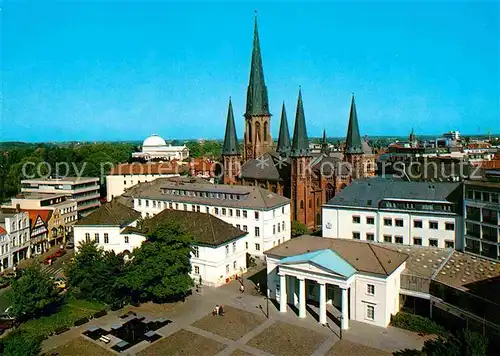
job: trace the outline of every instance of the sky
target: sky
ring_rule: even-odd
[[[14,141],[141,140],[155,132],[165,138],[223,138],[225,128],[228,100],[232,97],[238,137],[243,137],[245,103],[250,67],[254,12],[258,11],[259,31],[265,78],[269,94],[272,136],[277,138],[282,101],[286,106],[290,130],[292,134],[299,85],[302,89],[307,129],[310,137],[319,137],[325,128],[329,137],[341,137],[346,135],[351,93],[355,93],[361,135],[407,135],[413,127],[417,135],[440,134],[450,130],[458,130],[465,134],[500,133],[500,2],[341,2],[301,3],[297,2],[219,3],[200,2],[196,3],[109,1],[26,3],[6,1],[1,9],[2,102],[0,124],[0,141]]]

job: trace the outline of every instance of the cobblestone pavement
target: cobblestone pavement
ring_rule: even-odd
[[[148,318],[166,317],[174,321],[156,332],[163,336],[168,336],[181,329],[188,330],[226,345],[225,349],[218,353],[217,356],[229,355],[239,350],[252,355],[270,355],[263,351],[247,344],[251,339],[271,326],[277,321],[281,321],[307,329],[317,334],[324,335],[324,342],[318,345],[312,356],[322,356],[328,353],[333,346],[339,339],[340,330],[332,321],[329,327],[320,326],[309,308],[306,319],[299,319],[295,311],[291,308],[285,313],[280,313],[273,302],[269,302],[269,318],[237,340],[231,340],[202,329],[191,326],[194,322],[211,313],[216,304],[229,306],[266,316],[267,302],[266,298],[253,291],[252,279],[242,278],[246,289],[242,295],[239,291],[239,281],[235,281],[218,288],[203,287],[199,294],[195,292],[183,303],[178,303],[167,308],[136,308],[136,312]],[[389,352],[405,349],[420,349],[423,345],[424,339],[416,334],[392,327],[386,328],[376,327],[349,320],[349,331],[344,331],[342,337],[348,341]],[[89,325],[104,326],[118,323],[118,316],[134,307],[130,307],[120,311],[112,312],[100,319],[92,321],[80,327],[76,327],[63,334],[49,338],[43,345],[43,350],[46,352],[71,340],[78,338]],[[125,351],[124,355],[134,355],[151,345],[144,341]],[[305,332],[304,339],[308,336]],[[195,349],[192,354],[197,354]]]

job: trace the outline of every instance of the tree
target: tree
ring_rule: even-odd
[[[124,260],[122,255],[118,255],[113,251],[105,251],[94,242],[80,244],[78,252],[75,256],[74,263],[68,267],[67,273],[68,279],[68,283],[72,293],[77,297],[85,299],[94,300],[110,304],[123,302],[126,297],[117,282],[125,272]]]
[[[184,298],[193,286],[193,282],[189,274],[191,270],[190,256],[193,239],[178,223],[168,220],[157,225],[143,228],[147,230],[147,239],[140,248],[133,251],[134,259],[129,263],[127,272],[121,282],[122,288],[131,291],[134,299],[162,302]]]
[[[38,265],[32,265],[23,270],[23,274],[19,279],[12,282],[12,288],[8,296],[11,303],[12,311],[12,315],[19,319],[24,320],[36,317],[47,311],[49,307],[54,306],[59,299],[58,295],[53,283],[50,279],[47,274],[43,273]]]
[[[456,335],[451,335],[445,339],[439,337],[438,339],[426,341],[422,350],[423,354],[429,356],[459,356],[463,355],[472,356],[486,356],[487,342],[480,334],[468,331],[469,330],[462,330]]]
[[[291,236],[294,237],[295,237],[303,235],[311,233],[310,232],[306,225],[298,221],[294,220],[291,225]]]
[[[17,331],[13,331],[6,336],[2,341],[0,347],[0,355],[9,356],[17,356],[21,355],[26,356],[37,356],[41,354],[41,345],[42,341],[41,338],[31,335],[25,332]]]

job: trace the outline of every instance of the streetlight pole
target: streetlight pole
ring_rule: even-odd
[[[266,317],[269,318],[269,298],[267,293],[268,293],[267,287],[266,289]]]

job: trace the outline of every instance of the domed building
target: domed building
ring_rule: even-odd
[[[148,161],[158,161],[179,160],[181,161],[189,157],[189,150],[186,145],[178,146],[167,145],[166,141],[159,135],[154,134],[144,139],[142,147],[142,152],[137,152],[132,154],[132,158]]]

